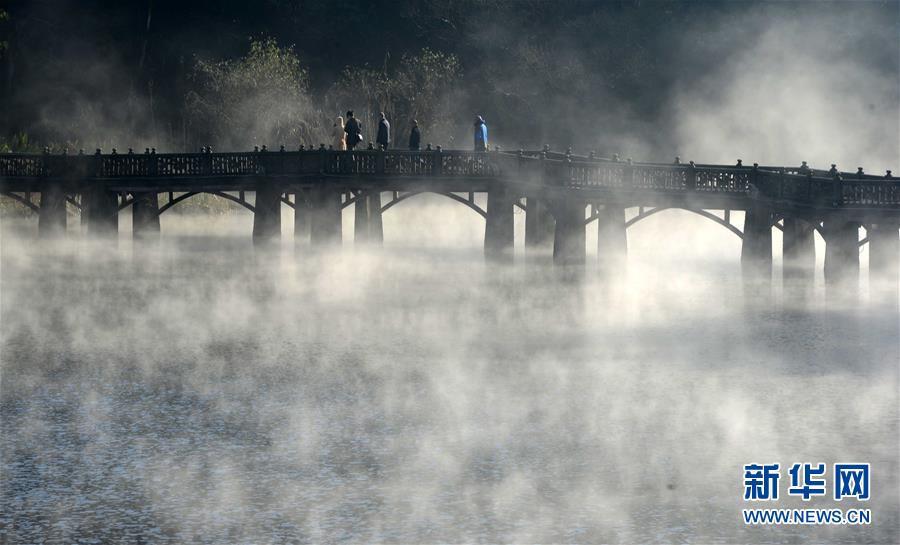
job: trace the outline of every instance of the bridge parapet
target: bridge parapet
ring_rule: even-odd
[[[0,176],[7,177],[39,177],[43,175],[45,171],[41,155],[9,154],[4,154],[0,159]]]
[[[746,196],[815,207],[900,208],[900,179],[864,174],[861,169],[855,173],[843,173],[801,167],[759,167],[672,163],[640,163],[549,152],[481,152],[434,149],[418,151],[386,150],[335,151],[322,148],[293,151],[268,151],[264,149],[247,152],[213,153],[207,149],[199,153],[158,154],[154,153],[97,154],[93,155],[0,154],[0,179],[6,192],[22,189],[10,189],[13,181],[60,179],[78,180],[145,179],[183,179],[261,177],[302,177],[307,176],[419,178],[504,179],[510,182],[538,183],[577,190],[605,189]]]
[[[900,180],[857,173],[844,176],[831,171],[788,169],[781,167],[758,167],[679,164],[668,165],[611,161],[568,161],[568,174],[564,176],[567,186],[577,189],[606,188],[684,192],[692,191],[710,193],[744,195],[821,207],[837,206],[848,207],[900,207]],[[556,165],[567,165],[565,160],[547,160]]]
[[[811,170],[805,174],[792,173],[784,169],[780,172],[759,168],[755,176],[755,184],[763,195],[774,200],[798,202],[814,206],[826,207],[830,206],[843,207],[878,207],[895,208],[900,206],[900,180],[870,176],[847,179],[840,175],[826,172],[827,176],[817,175]]]
[[[613,188],[668,191],[692,191],[745,194],[749,193],[752,174],[752,169],[737,167],[682,165],[640,164],[628,162],[579,162],[571,162],[566,184],[575,188]]]
[[[853,180],[842,182],[842,205],[864,205],[868,206],[875,205],[900,206],[900,183],[896,180]]]

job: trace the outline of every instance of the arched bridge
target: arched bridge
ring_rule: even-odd
[[[135,234],[159,231],[159,214],[198,193],[212,193],[240,204],[254,213],[254,240],[280,236],[282,203],[295,209],[295,235],[318,244],[340,240],[342,207],[354,206],[357,240],[381,241],[381,215],[400,202],[423,193],[436,193],[467,206],[485,218],[485,251],[491,258],[510,254],[513,243],[513,207],[526,211],[526,247],[552,247],[556,263],[583,263],[585,225],[597,221],[602,257],[624,252],[625,227],[668,207],[690,210],[724,226],[743,239],[742,261],[748,269],[770,269],[772,226],[784,231],[786,265],[806,270],[814,264],[813,233],[817,229],[826,241],[826,274],[835,278],[858,271],[859,228],[866,228],[873,265],[896,269],[900,210],[900,180],[884,175],[813,169],[806,166],[784,167],[680,163],[643,163],[543,151],[481,152],[434,149],[419,151],[341,151],[310,149],[269,151],[264,148],[250,152],[158,154],[154,152],[115,154],[0,154],[0,192],[39,212],[39,232],[47,235],[65,229],[67,205],[80,209],[88,231],[99,233],[114,231],[119,210],[132,207]],[[731,211],[744,211],[743,228],[730,222]],[[639,213],[626,222],[624,208],[638,207]],[[488,195],[486,208],[475,201],[478,193]],[[160,207],[160,195],[168,197]]]

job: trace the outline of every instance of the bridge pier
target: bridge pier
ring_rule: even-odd
[[[369,242],[374,244],[383,245],[383,228],[381,208],[382,208],[381,191],[373,191],[368,195],[367,199],[369,226]]]
[[[538,198],[528,197],[526,201],[525,236],[525,246],[527,250],[548,250],[552,248],[554,234],[554,220],[544,200]]]
[[[59,236],[65,234],[67,227],[66,194],[61,183],[52,181],[46,181],[41,186],[41,202],[39,211],[38,230],[40,238],[49,238]]]
[[[320,246],[342,243],[341,192],[322,184],[312,187],[309,193],[310,205],[310,239],[313,246]]]
[[[771,275],[772,263],[772,211],[768,206],[757,204],[748,209],[745,213],[741,258],[742,272],[746,275],[764,277]]]
[[[305,244],[309,243],[310,237],[310,211],[309,204],[307,200],[307,191],[301,190],[295,193],[294,210],[294,238],[295,244]]]
[[[556,220],[554,233],[553,260],[556,265],[583,265],[585,261],[585,245],[586,241],[585,232],[585,204],[581,201],[574,199],[566,199],[555,205],[555,214]]]
[[[82,195],[82,218],[88,234],[94,236],[109,236],[116,235],[118,231],[118,195],[101,187],[86,188]]]
[[[869,241],[869,265],[870,279],[882,279],[896,283],[900,269],[900,223],[896,220],[882,220],[867,225],[867,234]]]
[[[142,192],[138,193],[133,193],[132,216],[133,236],[137,237],[158,235],[160,232],[160,225],[158,193],[154,192]]]
[[[627,256],[627,239],[625,223],[625,211],[623,207],[612,203],[606,203],[601,210],[597,205],[593,205],[598,216],[598,261],[602,267],[607,268],[622,264]]]
[[[354,239],[356,243],[371,243],[379,245],[383,244],[383,229],[381,211],[381,193],[376,191],[375,192],[365,193],[359,196],[354,204],[355,211],[354,234]]]
[[[783,277],[812,277],[815,269],[815,252],[814,227],[808,222],[799,218],[785,217],[783,221],[783,242],[782,246],[783,260]]]
[[[368,200],[365,194],[361,193],[354,204],[354,242],[357,244],[363,244],[367,242],[369,237],[369,221]]]
[[[826,220],[824,225],[826,236],[826,249],[824,265],[824,276],[827,284],[858,280],[859,266],[858,224],[838,218],[831,220]]]
[[[513,215],[514,199],[508,189],[503,186],[495,186],[490,188],[488,192],[487,213],[485,228],[484,247],[486,259],[509,259],[513,258],[514,236],[514,219]]]
[[[263,183],[256,189],[255,196],[253,230],[253,243],[262,243],[271,240],[280,238],[281,232],[281,189],[269,183]]]

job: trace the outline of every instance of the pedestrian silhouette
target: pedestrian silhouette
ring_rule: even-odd
[[[481,152],[487,151],[488,136],[486,123],[481,115],[476,117],[474,125],[474,150]]]
[[[343,118],[338,116],[333,127],[332,136],[332,145],[334,149],[339,151],[346,150],[346,143]]]
[[[420,149],[421,134],[416,120],[412,120],[411,125],[411,129],[409,139],[409,150],[416,151]]]
[[[387,149],[390,143],[390,124],[387,120],[384,112],[381,112],[378,127],[378,131],[376,141],[376,143],[381,150]]]
[[[344,131],[346,134],[346,149],[353,150],[363,139],[361,132],[361,128],[359,122],[355,117],[352,110],[347,112],[347,119],[344,127]]]

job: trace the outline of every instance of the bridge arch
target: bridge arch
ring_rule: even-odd
[[[296,205],[295,202],[290,201],[289,196],[288,198],[287,194],[282,194],[281,199],[280,197],[281,202],[293,209],[296,209]]]
[[[0,195],[10,198],[22,204],[28,208],[35,213],[39,213],[40,206],[24,196],[11,192],[2,192]]]
[[[811,220],[805,217],[801,217],[797,219],[803,220],[810,224],[819,234],[823,239],[825,239],[823,227],[822,222],[817,220]],[[774,216],[773,227],[777,228],[782,231],[784,230],[783,224],[784,218],[784,214],[778,214]]]
[[[484,218],[487,219],[487,212],[472,201],[450,192],[424,191],[414,191],[403,193],[397,195],[381,207],[382,214],[394,206],[414,196],[427,193],[431,193],[443,196],[449,198],[466,206],[474,211]]]
[[[23,196],[13,192],[0,192],[0,195],[10,198],[25,205],[30,210],[35,213],[39,213],[40,209],[40,205],[30,200]],[[77,194],[75,195],[66,195],[65,203],[76,210],[81,211],[83,207]]]
[[[664,211],[672,209],[684,210],[699,215],[716,223],[726,228],[736,236],[743,240],[743,232],[728,221],[712,213],[702,209],[698,209],[674,207],[657,207],[644,210],[645,209],[641,209],[638,214],[625,222],[626,229],[651,216]],[[585,220],[585,226],[598,219],[599,215],[596,211],[589,218]]]
[[[176,197],[160,207],[157,215],[161,215],[175,205],[187,199],[202,193],[210,194],[239,204],[250,211],[255,213],[256,210],[254,206],[249,204],[246,200],[227,193],[215,191],[198,191],[196,192],[188,192]],[[124,204],[120,208],[120,210],[132,203],[133,203],[133,199],[128,204]]]
[[[811,221],[805,218],[800,218],[809,223],[820,236],[827,244],[827,239],[824,233],[824,228],[821,221]],[[784,218],[783,215],[777,215],[772,226],[782,231],[784,230],[783,223]],[[858,247],[862,250],[863,246],[869,242],[868,236],[867,236],[858,241]],[[861,227],[865,227],[864,223]]]
[[[696,209],[672,207],[658,207],[642,211],[636,216],[625,222],[626,229],[638,222],[650,216],[669,209],[679,209],[688,211],[697,214],[723,226],[743,240],[743,232],[738,228],[724,219],[703,209]],[[810,223],[823,239],[827,240],[823,233],[823,227],[821,222],[811,221]],[[782,231],[784,230],[783,223],[783,216],[779,215],[775,219],[772,226]],[[597,219],[599,216],[595,213],[585,220],[585,226]],[[864,237],[858,244],[860,248],[869,242],[868,237]]]

